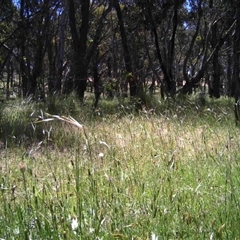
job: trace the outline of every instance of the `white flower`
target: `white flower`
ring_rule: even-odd
[[[152,232],[151,239],[152,240],[158,240],[158,236],[157,236],[153,233]]]
[[[211,233],[210,238],[210,240],[214,240],[214,233]]]
[[[98,157],[99,155],[99,158],[103,158],[104,157],[104,153],[100,152],[102,153],[99,153]]]
[[[19,232],[19,228],[15,228],[13,231],[13,232],[15,235],[19,235],[20,231]],[[0,238],[0,240],[1,240],[1,239]]]
[[[75,231],[77,230],[78,226],[78,222],[77,218],[72,218],[71,225],[72,230]]]

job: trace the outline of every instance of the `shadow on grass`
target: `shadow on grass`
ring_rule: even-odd
[[[161,100],[159,95],[146,95],[144,104],[136,110],[136,102],[125,98],[116,98],[112,100],[102,98],[97,109],[92,108],[93,99],[91,97],[86,100],[84,104],[80,103],[74,94],[67,96],[54,96],[50,98],[45,102],[38,103],[31,101],[25,102],[21,100],[16,100],[10,103],[0,103],[0,141],[9,146],[14,145],[27,145],[32,142],[47,141],[53,124],[37,124],[34,123],[43,112],[60,116],[73,117],[82,124],[90,125],[108,119],[116,118],[119,119],[130,116],[143,116],[148,118],[154,116],[172,119],[176,121],[194,124],[211,124],[215,125],[218,124],[225,125],[234,124],[234,117],[232,108],[233,104],[233,99],[223,98],[216,100],[197,95],[183,98]],[[66,138],[66,132],[63,134],[58,131],[54,133],[55,138],[61,139]],[[58,129],[59,125],[54,124]]]

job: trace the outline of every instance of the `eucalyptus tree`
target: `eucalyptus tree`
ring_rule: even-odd
[[[166,92],[173,96],[176,90],[176,76],[174,76],[174,71],[175,45],[175,41],[178,27],[179,23],[178,18],[179,14],[179,10],[182,6],[184,1],[179,0],[169,1],[152,1],[149,0],[145,1],[135,1],[142,9],[142,13],[145,20],[145,27],[150,31],[154,38],[155,49],[157,58],[161,69],[166,87]]]
[[[114,0],[114,7],[117,13],[117,15],[119,23],[120,30],[122,42],[123,47],[124,59],[126,71],[126,77],[130,86],[130,96],[136,96],[137,92],[137,85],[136,78],[133,76],[133,72],[132,59],[130,52],[129,47],[126,30],[125,31],[124,20],[122,15],[122,11],[119,2],[119,0]]]
[[[48,0],[39,1],[21,0],[20,3],[20,10],[19,8],[20,19],[19,23],[21,27],[18,35],[19,47],[20,68],[22,76],[22,88],[23,96],[26,97],[32,95],[34,96],[39,95],[40,98],[44,97],[44,59],[47,47],[48,40],[49,34],[49,20],[53,10],[53,1],[46,1]]]
[[[235,20],[226,21],[226,13],[221,7],[221,3],[214,5],[212,1],[205,1],[201,0],[195,1],[189,1],[191,7],[189,9],[189,16],[193,16],[186,23],[188,26],[188,30],[192,30],[191,38],[188,43],[190,43],[185,55],[183,66],[183,73],[186,83],[181,90],[182,93],[190,93],[195,85],[198,84],[207,72],[207,69],[213,73],[213,81],[209,85],[211,92],[215,98],[220,96],[219,90],[220,84],[220,51],[227,39],[232,34],[235,24]],[[220,29],[219,25],[220,21],[222,24]],[[191,71],[189,75],[189,67]]]
[[[49,10],[48,16],[46,19],[48,27],[48,34],[46,39],[47,43],[48,69],[47,76],[48,74],[48,88],[49,94],[60,94],[62,89],[63,77],[65,69],[66,71],[68,61],[67,60],[67,52],[69,47],[66,40],[68,35],[67,34],[67,30],[68,18],[67,11],[65,3],[65,0],[58,0]]]
[[[240,66],[239,68],[240,60],[240,40],[239,42],[240,36],[240,5],[239,1],[233,1],[231,8],[235,9],[235,14],[234,16],[236,23],[233,36],[233,81],[235,88],[234,99],[235,97],[235,111],[236,123],[239,124],[240,120]]]
[[[135,4],[125,3],[125,6],[122,11],[124,19],[128,19],[125,25],[125,29],[127,33],[128,44],[131,57],[131,64],[134,78],[135,78],[137,90],[137,95],[141,96],[143,90],[148,84],[151,68],[149,63],[148,54],[148,49],[149,47],[145,40],[151,36],[148,34],[146,34],[144,23],[144,19],[141,7],[135,3]]]
[[[81,102],[84,98],[84,93],[86,89],[86,85],[87,81],[89,65],[93,55],[101,41],[102,30],[104,25],[104,21],[112,9],[113,4],[112,0],[108,1],[98,1],[82,0],[81,2],[72,0],[67,0],[68,14],[69,18],[69,22],[72,39],[73,53],[73,58],[71,64],[74,77],[74,87]],[[101,7],[101,14],[97,22],[94,36],[89,40],[88,36],[91,26],[90,22],[91,14],[94,14],[94,10],[98,7]]]
[[[230,46],[231,38],[233,32],[236,24],[236,20],[233,16],[235,15],[235,11],[227,1],[221,1],[209,0],[207,7],[208,7],[209,17],[210,22],[212,22],[210,32],[209,30],[210,35],[209,40],[210,47],[213,52],[213,55],[209,65],[210,65],[211,69],[212,80],[210,82],[210,96],[217,98],[219,98],[222,90],[228,87],[227,80],[231,81],[231,78],[225,79],[224,73],[227,71],[227,57],[229,58],[232,53]]]
[[[12,1],[8,0],[3,0],[1,1],[0,10],[0,74],[3,85],[0,87],[4,86],[6,91],[6,96],[8,99],[10,92],[10,85],[13,85],[13,77],[14,69],[16,68],[14,63],[16,63],[14,57],[16,49],[15,45],[17,44],[16,37],[16,32],[18,28],[17,24],[16,24],[18,16],[17,15],[17,10]]]

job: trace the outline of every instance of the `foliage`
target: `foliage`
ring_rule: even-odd
[[[154,87],[161,86],[163,95],[175,97],[180,94],[190,94],[197,88],[206,87],[204,91],[212,97],[218,98],[223,95],[238,98],[239,61],[238,24],[239,7],[236,2],[220,1],[176,1],[96,1],[85,0],[81,2],[73,0],[67,2],[60,0],[43,2],[39,1],[4,1],[0,11],[1,15],[0,20],[1,31],[0,36],[0,60],[1,84],[6,92],[6,99],[18,88],[18,94],[26,98],[32,96],[35,100],[48,98],[55,94],[62,95],[68,93],[76,92],[81,101],[85,100],[85,92],[88,79],[92,81],[95,92],[105,91],[102,88],[109,79],[116,79],[118,83],[118,95],[141,97],[141,86],[148,86],[155,77]],[[96,106],[100,97],[96,93]]]

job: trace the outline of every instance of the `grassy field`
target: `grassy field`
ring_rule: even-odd
[[[88,103],[81,107],[73,95],[67,99],[53,99],[47,103],[15,102],[3,103],[0,107],[0,138],[2,142],[0,152],[0,239],[147,239],[151,240],[170,239],[240,239],[240,141],[239,128],[235,126],[233,110],[233,101],[228,99],[211,100],[196,97],[183,100],[161,102],[154,98],[148,108],[136,113],[127,102],[109,101],[101,101],[99,109],[93,112]],[[78,127],[69,116],[73,117],[79,122]],[[63,115],[67,117],[59,119]]]

